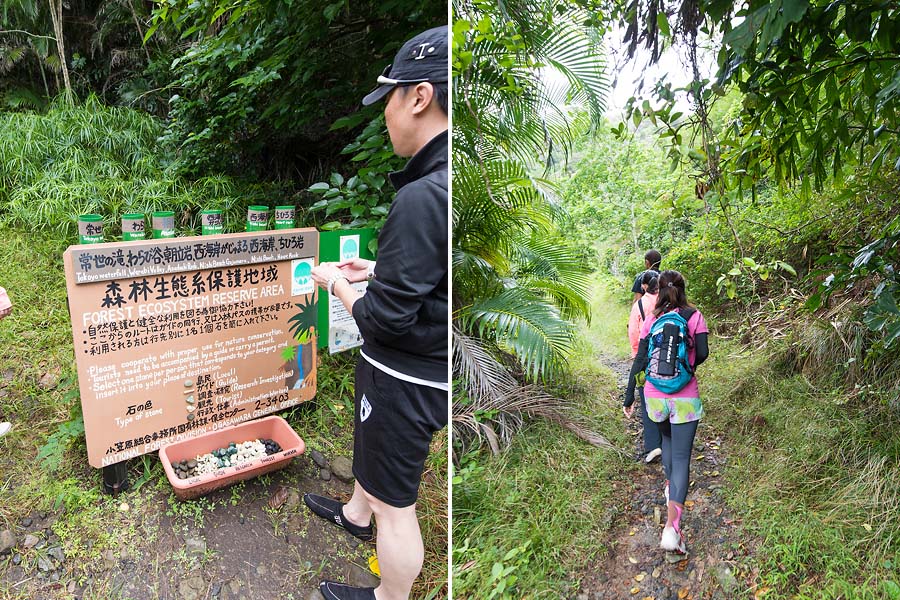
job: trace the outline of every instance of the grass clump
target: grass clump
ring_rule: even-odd
[[[610,453],[593,448],[556,425],[538,421],[516,436],[508,450],[495,458],[482,451],[465,455],[454,479],[453,497],[454,517],[454,594],[460,598],[518,598],[560,594],[571,591],[576,582],[570,581],[567,574],[576,571],[581,564],[606,552],[599,542],[613,517],[607,504],[612,493],[608,476],[617,466]]]
[[[787,342],[771,346],[764,352],[750,352],[717,339],[704,382],[705,395],[728,400],[727,406],[709,406],[708,417],[729,434],[731,463],[727,474],[730,486],[730,501],[744,516],[745,529],[760,540],[755,559],[757,586],[769,588],[766,598],[857,600],[873,598],[900,598],[897,564],[900,549],[900,462],[900,442],[895,433],[900,425],[900,415],[888,403],[871,396],[861,402],[859,394],[835,386],[821,385],[801,372],[785,371],[784,356],[794,351]]]

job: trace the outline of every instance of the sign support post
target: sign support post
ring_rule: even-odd
[[[127,477],[127,468],[128,462],[127,459],[120,462],[102,468],[103,490],[106,493],[115,496],[128,490],[130,486]]]

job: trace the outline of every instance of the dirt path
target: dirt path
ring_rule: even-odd
[[[59,529],[60,512],[35,512],[19,516],[10,528],[17,540],[13,550],[0,558],[0,598],[32,599],[227,600],[321,600],[316,586],[322,577],[375,587],[379,580],[367,570],[367,558],[374,553],[374,543],[363,543],[311,514],[302,501],[302,492],[312,492],[348,500],[353,485],[326,473],[305,453],[284,470],[218,491],[194,502],[174,502],[166,485],[123,494],[109,502],[111,521],[90,526],[105,529],[110,540],[99,550],[92,542],[78,552],[71,549],[76,535]]]
[[[739,574],[744,571],[741,566],[749,551],[739,534],[737,524],[723,501],[724,484],[721,474],[727,459],[722,449],[723,436],[706,422],[701,423],[695,441],[691,467],[691,481],[682,523],[688,549],[687,558],[666,553],[658,547],[666,512],[663,495],[664,475],[659,459],[649,465],[643,463],[641,419],[636,410],[626,427],[633,440],[634,470],[624,474],[622,482],[618,484],[622,508],[619,527],[614,528],[606,559],[586,566],[577,600],[609,600],[630,599],[647,600],[704,599],[727,600],[744,597],[749,586]],[[620,389],[624,387],[631,362],[602,357],[600,361],[616,373]]]

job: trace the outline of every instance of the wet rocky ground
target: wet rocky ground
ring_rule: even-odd
[[[317,585],[323,577],[376,587],[378,580],[367,568],[368,559],[374,552],[374,543],[364,543],[311,514],[302,501],[302,493],[310,492],[348,499],[353,488],[348,459],[312,451],[293,460],[286,469],[221,490],[194,501],[177,501],[163,478],[136,491],[102,499],[116,515],[115,524],[83,536],[71,525],[79,520],[62,507],[55,511],[33,512],[13,520],[0,521],[0,598],[39,600],[49,599],[212,600],[320,600]],[[86,528],[96,527],[97,523],[85,523]]]
[[[725,600],[748,597],[750,579],[744,566],[753,544],[742,539],[740,524],[730,512],[724,500],[725,486],[722,474],[728,459],[723,450],[723,435],[702,421],[695,440],[691,466],[690,486],[681,523],[689,554],[683,556],[667,553],[658,547],[666,516],[663,488],[665,479],[659,459],[649,464],[643,463],[642,430],[640,415],[636,412],[626,426],[632,438],[635,468],[625,486],[619,485],[620,524],[615,530],[606,557],[594,564],[585,565],[577,600],[698,600],[702,599]],[[603,362],[614,370],[623,389],[631,362],[604,358]]]

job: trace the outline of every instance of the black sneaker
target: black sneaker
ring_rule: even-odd
[[[355,587],[331,581],[323,581],[320,585],[319,589],[323,597],[327,600],[374,600],[376,597],[374,593],[374,588],[363,588]]]
[[[342,510],[343,504],[333,499],[313,494],[305,494],[303,498],[305,503],[310,509],[314,513],[320,517],[341,527],[356,537],[364,541],[371,541],[374,537],[372,525],[362,527],[354,524],[347,519],[343,514]]]

